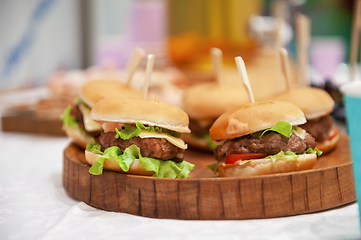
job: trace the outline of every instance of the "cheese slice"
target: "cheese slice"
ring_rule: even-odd
[[[142,129],[140,134],[139,137],[142,138],[163,138],[165,139],[174,145],[182,149],[187,149],[187,145],[182,139],[174,137],[170,135],[165,133],[149,132],[146,130]]]
[[[96,131],[101,131],[102,129],[102,125],[94,121],[90,118],[90,110],[84,103],[80,103],[79,106],[80,111],[82,112],[85,129],[85,130],[89,132]]]
[[[293,131],[295,134],[296,135],[302,139],[304,139],[306,134],[306,131],[303,129],[299,127],[296,127],[296,130],[293,130]]]

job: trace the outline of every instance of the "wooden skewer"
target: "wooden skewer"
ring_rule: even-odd
[[[274,35],[275,39],[275,43],[274,48],[275,46],[275,52],[279,51],[277,50],[282,47],[281,39],[280,35],[281,37],[281,30],[283,25],[283,21],[281,17],[277,17],[276,20],[276,26],[275,37]]]
[[[290,90],[292,85],[291,82],[290,66],[289,64],[288,53],[286,49],[284,48],[280,48],[281,62],[282,71],[285,77],[286,81],[287,90],[289,91]]]
[[[302,14],[297,14],[295,19],[296,23],[297,39],[297,50],[299,69],[299,84],[308,86],[310,85],[309,80],[307,75],[308,71],[308,50],[310,39],[310,21],[308,17]]]
[[[355,68],[356,66],[359,43],[361,23],[360,24],[361,12],[361,0],[355,0],[355,5],[353,14],[353,18],[352,33],[351,42],[350,61],[349,65],[350,63],[349,73],[350,81],[354,81],[355,77]]]
[[[244,61],[243,61],[242,57],[239,56],[235,58],[236,63],[237,67],[242,83],[246,90],[248,95],[249,101],[253,103],[254,102],[255,102],[249,81],[247,72]]]
[[[213,69],[215,73],[217,80],[218,83],[221,87],[224,83],[223,74],[223,56],[222,51],[218,48],[211,48],[212,63]]]
[[[144,50],[138,47],[133,51],[132,55],[127,63],[126,67],[126,71],[127,73],[125,83],[126,81],[126,85],[130,85],[130,81],[135,71],[139,66],[141,62],[142,59],[144,58],[145,54]]]
[[[153,71],[154,60],[155,56],[153,54],[149,54],[147,58],[146,72],[144,84],[143,91],[143,99],[145,100],[147,99],[148,87],[152,71]]]

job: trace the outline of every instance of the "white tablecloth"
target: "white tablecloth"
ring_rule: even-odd
[[[69,196],[62,187],[62,169],[63,151],[70,141],[66,138],[41,135],[9,133],[0,132],[0,165],[1,169],[0,180],[0,239],[75,239],[79,240],[104,239],[253,239],[360,239],[358,204],[354,203],[332,210],[296,216],[270,219],[230,221],[194,221],[154,219],[104,211],[93,208]]]

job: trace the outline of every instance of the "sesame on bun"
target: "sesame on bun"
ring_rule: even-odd
[[[317,149],[315,139],[308,133],[297,126],[306,122],[303,112],[298,107],[291,103],[279,101],[270,101],[245,104],[223,114],[215,121],[210,130],[210,136],[213,141],[219,145],[214,151],[215,158],[219,162],[213,165],[213,170],[217,170],[221,177],[234,177],[249,176],[280,173],[310,169],[315,165],[317,157],[320,153]]]
[[[88,172],[97,175],[102,173],[103,169],[131,174],[144,175],[151,175],[155,177],[180,178],[189,178],[188,174],[195,166],[183,160],[184,156],[184,152],[187,146],[180,137],[182,133],[190,133],[188,126],[189,121],[187,115],[183,110],[176,106],[159,100],[125,99],[116,97],[110,97],[99,101],[93,107],[91,111],[91,118],[98,123],[102,124],[103,130],[93,137],[94,141],[87,146],[86,151],[86,161],[92,166]]]
[[[275,100],[286,101],[290,102],[294,104],[300,108],[304,113],[307,120],[307,123],[301,126],[304,129],[312,135],[316,139],[317,143],[317,148],[325,153],[329,152],[335,148],[337,144],[339,136],[338,134],[338,130],[334,123],[333,118],[329,114],[333,111],[334,107],[334,101],[330,94],[324,90],[319,88],[309,87],[295,87],[282,94],[280,94],[274,97]]]

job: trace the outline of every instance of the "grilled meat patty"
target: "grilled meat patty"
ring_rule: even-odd
[[[252,153],[263,153],[271,155],[278,154],[281,150],[285,152],[290,151],[297,153],[301,153],[310,148],[314,149],[316,146],[316,141],[311,135],[307,133],[304,139],[299,137],[293,133],[289,138],[274,132],[270,132],[265,134],[260,138],[252,136],[248,138],[237,138],[229,140],[215,149],[215,156],[218,161],[220,161],[227,155],[231,154]]]
[[[146,138],[134,137],[128,140],[124,140],[120,138],[115,138],[116,132],[110,132],[106,133],[103,131],[93,137],[96,142],[102,146],[101,151],[103,151],[108,148],[112,146],[117,146],[123,151],[128,147],[134,144],[140,148],[140,152],[143,157],[147,157],[154,158],[162,160],[172,160],[176,162],[182,162],[184,155],[184,149],[181,149],[167,141],[166,139],[160,138]]]
[[[333,128],[333,118],[329,115],[323,117],[311,120],[308,120],[306,124],[299,126],[302,128],[312,135],[315,139],[318,142],[322,142],[328,138],[330,130]]]

